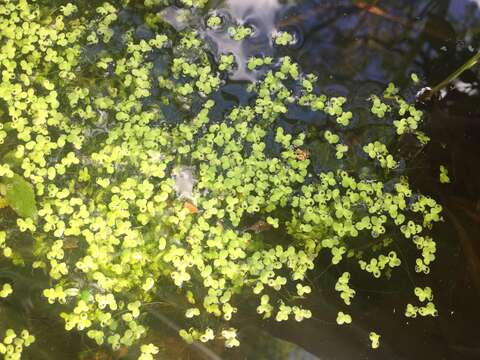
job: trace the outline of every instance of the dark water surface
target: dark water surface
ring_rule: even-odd
[[[434,228],[438,248],[437,257],[429,277],[440,316],[435,318],[409,319],[404,316],[404,304],[412,301],[411,287],[413,274],[406,268],[397,272],[389,281],[369,281],[365,275],[355,285],[357,295],[350,309],[355,320],[350,327],[340,327],[331,320],[341,306],[341,300],[333,289],[340,270],[320,266],[309,276],[313,290],[305,305],[313,311],[314,317],[301,323],[289,322],[260,321],[254,314],[249,318],[240,318],[238,326],[242,343],[239,349],[226,352],[221,348],[189,347],[178,338],[175,322],[152,312],[150,341],[163,343],[166,358],[177,359],[426,359],[480,359],[480,65],[463,74],[438,96],[421,105],[427,114],[425,131],[431,136],[431,142],[416,158],[408,172],[416,189],[437,199],[443,205],[445,221]],[[219,96],[225,104],[249,101],[245,89],[247,81],[256,77],[246,70],[246,60],[253,55],[283,56],[287,54],[300,63],[304,71],[317,74],[326,94],[344,95],[360,105],[372,93],[380,93],[391,80],[414,100],[416,89],[410,89],[410,73],[417,72],[423,85],[432,87],[443,80],[480,50],[480,0],[384,0],[370,1],[370,7],[359,1],[325,1],[230,0],[215,3],[198,18],[184,24],[176,18],[178,8],[172,7],[163,13],[164,19],[177,28],[192,26],[200,28],[213,49],[212,56],[227,52],[234,53],[239,66]],[[65,334],[61,320],[44,315],[41,308],[31,309],[27,293],[16,295],[19,301],[11,306],[22,316],[26,315],[38,334],[32,359],[107,359],[134,358],[127,354],[111,354],[106,350],[97,349],[83,335]],[[213,10],[224,18],[243,22],[255,27],[254,37],[241,42],[230,41],[226,29],[218,31],[207,30],[203,22]],[[288,127],[310,130],[323,125],[320,118],[293,109],[285,121]],[[296,44],[280,49],[272,45],[271,33],[278,30],[288,30],[295,34]],[[372,351],[368,340],[368,333],[373,327],[382,335],[380,349]],[[453,182],[447,186],[438,182],[438,167],[443,164],[448,167]],[[29,279],[17,278],[18,283],[28,283]],[[414,259],[405,249],[404,257]],[[31,284],[22,288],[34,290]]]

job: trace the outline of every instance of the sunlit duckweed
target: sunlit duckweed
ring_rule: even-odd
[[[231,106],[221,119],[213,115],[217,105],[212,95],[224,85],[226,74],[236,66],[234,54],[221,54],[216,65],[201,34],[191,30],[179,31],[173,41],[170,28],[162,28],[149,39],[134,37],[134,29],[120,19],[119,13],[130,1],[115,5],[105,2],[86,18],[85,8],[68,3],[51,13],[31,0],[4,1],[0,6],[1,72],[0,97],[5,108],[0,138],[4,155],[0,167],[2,207],[12,210],[15,224],[0,231],[0,248],[13,265],[24,264],[49,279],[50,286],[42,290],[43,298],[64,321],[65,331],[81,330],[98,345],[108,344],[112,348],[138,346],[141,360],[153,359],[159,350],[155,344],[142,344],[149,331],[146,320],[148,304],[168,300],[167,292],[180,293],[186,304],[173,304],[185,315],[184,328],[178,333],[186,342],[222,340],[227,348],[240,346],[238,330],[230,325],[243,295],[256,298],[259,318],[302,321],[312,317],[312,311],[301,306],[301,300],[313,291],[306,283],[307,273],[315,268],[320,252],[329,254],[332,265],[341,267],[348,262],[378,278],[400,266],[402,260],[385,239],[386,232],[395,229],[422,254],[410,266],[427,275],[437,249],[428,232],[434,223],[442,220],[441,207],[431,198],[414,193],[402,172],[400,155],[394,146],[375,138],[363,144],[349,143],[344,135],[356,120],[346,97],[325,96],[317,90],[315,74],[305,74],[291,58],[253,57],[248,60],[248,71],[265,70],[248,88],[253,100],[247,105]],[[384,93],[370,96],[372,119],[386,123],[396,135],[414,134],[423,146],[429,139],[419,131],[423,113],[405,101],[391,84]],[[334,168],[314,171],[308,150],[311,139],[303,132],[291,132],[280,121],[292,104],[327,116],[328,125],[319,140],[334,151]],[[263,235],[243,231],[252,216],[264,220],[271,230],[287,232],[292,244],[264,242]],[[20,338],[9,328],[0,350],[14,359],[35,340],[25,329]],[[437,315],[430,288],[415,287],[415,294],[425,306],[406,305],[406,317]],[[350,272],[343,272],[334,287],[347,307],[354,301],[355,289],[350,286]],[[232,40],[243,41],[253,34],[252,28],[239,24],[228,29]],[[29,256],[17,250],[13,234],[18,231],[33,241]],[[372,170],[372,178],[362,177],[345,163],[355,157]],[[282,31],[274,38],[277,45],[291,45],[295,38]],[[339,325],[350,325],[353,317],[339,310],[336,321]],[[181,0],[192,11],[206,6],[207,1]],[[352,244],[367,239],[374,240],[371,247],[358,252]],[[164,112],[164,106],[177,106],[178,116],[172,122]],[[209,28],[219,28],[222,19],[214,15],[206,20]],[[3,299],[16,289],[6,282],[0,292]],[[151,59],[162,56],[167,65],[160,69]],[[378,348],[380,335],[371,332],[372,348]],[[370,248],[380,245],[385,253],[379,255]],[[146,0],[145,7],[162,2]],[[92,47],[102,49],[92,55]]]

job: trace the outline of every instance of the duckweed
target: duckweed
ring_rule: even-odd
[[[236,41],[240,41],[252,35],[253,31],[251,27],[242,25],[240,25],[233,27],[233,26],[228,28],[228,31],[231,38]]]
[[[263,319],[304,321],[314,315],[298,301],[313,291],[306,283],[307,273],[315,268],[320,253],[328,253],[332,264],[340,267],[349,262],[377,278],[392,271],[402,263],[385,236],[395,229],[422,254],[410,266],[427,275],[437,249],[428,232],[441,218],[441,206],[431,198],[414,193],[400,168],[400,157],[393,145],[374,139],[365,143],[348,143],[344,135],[356,120],[346,97],[328,97],[318,91],[316,75],[304,73],[291,58],[254,57],[248,60],[248,71],[265,70],[249,87],[252,103],[229,108],[220,119],[215,113],[216,101],[212,95],[226,83],[222,74],[236,67],[233,54],[222,54],[214,64],[207,44],[198,32],[184,29],[171,36],[172,28],[162,27],[151,39],[137,39],[129,23],[122,22],[119,12],[128,6],[140,6],[126,0],[121,5],[105,2],[86,18],[86,10],[69,2],[52,14],[32,0],[4,0],[0,6],[1,71],[0,96],[5,109],[0,137],[3,156],[0,172],[2,211],[13,211],[14,225],[0,230],[0,245],[7,260],[21,263],[49,279],[50,286],[42,290],[43,299],[64,322],[65,331],[80,331],[97,344],[114,348],[137,346],[142,360],[153,359],[160,349],[154,344],[142,344],[149,331],[146,320],[149,304],[163,300],[185,315],[184,328],[178,333],[186,342],[222,340],[227,348],[240,346],[238,330],[229,324],[237,315],[243,295],[257,299],[256,313]],[[422,147],[429,139],[419,131],[423,114],[402,98],[393,84],[383,94],[370,96],[372,120],[385,122],[396,136],[414,134]],[[327,117],[328,127],[319,140],[334,150],[333,167],[315,172],[308,150],[312,140],[303,132],[288,131],[280,121],[292,104]],[[0,349],[6,358],[16,359],[35,339],[24,329],[19,337],[9,328]],[[406,317],[437,315],[430,288],[415,287],[415,294],[425,306],[406,305]],[[269,232],[284,231],[291,240],[290,244],[266,242],[263,234],[244,231],[253,216],[264,221]],[[347,307],[354,300],[355,290],[350,285],[350,272],[343,272],[334,287]],[[16,249],[17,231],[33,240],[29,257]],[[228,33],[237,42],[253,34],[248,26],[232,26]],[[354,157],[371,169],[371,177],[362,177],[347,162]],[[293,36],[284,31],[274,39],[277,45],[291,45]],[[340,325],[351,324],[352,316],[340,311],[335,321]],[[203,8],[208,1],[181,0],[184,7]],[[222,23],[218,15],[207,19],[207,26],[214,29]],[[16,289],[4,283],[0,295],[3,299]],[[167,106],[177,107],[174,122],[163,109]],[[184,301],[172,304],[167,295],[179,293]],[[168,65],[159,70],[153,59],[162,56]],[[360,252],[355,245],[367,239],[372,244]],[[372,348],[378,347],[380,335],[371,332]],[[93,60],[88,58],[87,50],[100,47]],[[386,254],[375,255],[375,246],[385,248]],[[159,2],[145,1],[146,8]]]
[[[440,182],[446,184],[444,183],[449,183],[451,182],[450,177],[449,177],[447,168],[443,165],[441,165],[440,168],[440,173],[439,178]]]
[[[278,31],[280,32],[275,32],[273,35],[274,41],[276,45],[284,46],[291,45],[295,43],[295,40],[293,35],[286,31]]]
[[[212,29],[215,29],[219,28],[222,23],[222,18],[216,15],[211,15],[207,20],[207,26]]]

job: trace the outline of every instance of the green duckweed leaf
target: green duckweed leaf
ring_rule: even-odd
[[[6,193],[5,198],[10,206],[19,216],[24,217],[35,217],[37,212],[35,196],[33,188],[31,184],[27,182],[24,178],[17,174],[13,174],[15,175],[11,178],[5,178],[4,182],[6,186]]]

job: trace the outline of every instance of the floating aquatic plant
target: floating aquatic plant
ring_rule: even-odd
[[[228,32],[230,36],[233,40],[240,41],[252,35],[253,31],[251,27],[242,25],[238,25],[240,26],[233,27],[233,26],[228,28]]]
[[[108,344],[114,351],[123,346],[139,346],[140,359],[152,359],[160,351],[155,344],[140,344],[149,332],[146,321],[148,305],[162,300],[185,315],[185,327],[178,334],[188,342],[223,340],[226,347],[239,347],[238,330],[230,325],[244,296],[254,297],[258,315],[265,319],[304,321],[313,315],[299,300],[311,293],[306,274],[315,268],[320,253],[329,255],[332,265],[341,267],[348,262],[377,278],[388,275],[402,263],[386,234],[395,229],[421,253],[412,266],[417,272],[428,274],[437,249],[427,231],[441,219],[441,207],[433,198],[415,194],[401,170],[401,160],[392,143],[375,138],[362,143],[349,143],[344,135],[358,120],[346,97],[327,96],[318,91],[316,75],[304,74],[292,58],[250,57],[247,70],[263,72],[248,88],[253,100],[247,105],[231,106],[220,119],[215,113],[216,103],[212,95],[223,85],[225,73],[236,67],[233,54],[221,54],[218,64],[213,63],[208,45],[195,30],[179,31],[173,41],[166,26],[148,40],[135,37],[133,28],[118,15],[124,6],[105,2],[90,15],[72,3],[61,6],[55,17],[45,14],[32,0],[4,1],[0,6],[0,27],[2,76],[0,86],[4,122],[1,130],[0,198],[3,210],[13,210],[14,224],[0,231],[0,245],[6,258],[14,264],[22,263],[47,278],[50,285],[41,291],[44,299],[64,321],[65,331],[81,330],[98,345]],[[384,93],[370,96],[372,120],[384,122],[394,136],[412,135],[422,147],[429,139],[420,130],[423,113],[404,100],[392,83]],[[325,116],[328,124],[318,142],[333,151],[330,168],[314,172],[310,151],[312,140],[303,132],[290,132],[280,121],[293,105]],[[415,293],[424,306],[406,305],[406,317],[438,315],[429,288],[416,287]],[[20,337],[8,330],[0,351],[14,358],[35,339],[25,330]],[[261,232],[245,231],[252,216],[261,219],[264,229],[287,232],[291,244],[266,242]],[[343,272],[334,287],[347,307],[354,300],[355,290],[350,284],[351,273]],[[230,36],[238,42],[253,34],[249,26],[230,27]],[[15,248],[17,232],[32,240],[29,256]],[[344,164],[352,158],[365,164],[372,176],[363,176]],[[283,31],[274,40],[279,45],[292,44],[293,36]],[[336,320],[339,325],[351,324],[352,316],[339,310]],[[202,8],[208,1],[181,1],[187,7]],[[177,107],[173,122],[160,105]],[[367,238],[372,241],[360,252],[354,244]],[[4,283],[0,296],[5,297],[16,290]],[[219,27],[218,16],[207,19],[207,27]],[[151,59],[162,56],[167,64],[160,69]],[[380,335],[370,334],[373,349],[379,346]],[[167,294],[181,294],[182,301],[172,303]],[[88,50],[97,47],[102,49],[90,60]],[[146,1],[145,6],[160,5],[161,1]]]
[[[295,39],[293,35],[286,31],[280,31],[274,33],[273,36],[274,41],[276,45],[287,46],[287,45],[291,45],[295,43]]]
[[[374,332],[370,332],[369,337],[371,341],[371,345],[372,349],[377,349],[380,345],[380,337],[382,336]]]
[[[449,183],[451,182],[449,177],[447,168],[443,165],[441,165],[440,168],[440,173],[439,178],[441,183]]]
[[[207,26],[212,29],[218,29],[222,23],[222,18],[217,15],[211,15],[207,20]]]
[[[35,337],[28,332],[28,330],[22,330],[19,335],[12,329],[7,329],[4,336],[3,340],[0,344],[0,352],[6,360],[16,360],[21,359],[24,348],[28,347],[35,341]]]

